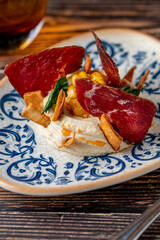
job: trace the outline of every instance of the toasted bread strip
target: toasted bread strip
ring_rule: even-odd
[[[150,70],[147,70],[143,76],[141,78],[137,86],[138,89],[142,88],[144,84],[147,79],[148,75],[150,72]]]
[[[75,139],[75,133],[74,131],[72,137],[67,139],[66,141],[62,143],[63,144],[58,147],[59,148],[66,147],[72,145]]]
[[[70,109],[73,115],[78,116],[83,118],[87,118],[89,117],[89,113],[84,110],[80,104],[77,99],[71,99],[70,104],[69,102],[70,108]]]
[[[131,68],[123,78],[124,79],[125,79],[130,82],[132,82],[133,78],[133,75],[136,67],[135,66]]]
[[[21,115],[26,118],[34,122],[43,126],[43,127],[47,127],[50,123],[51,122],[50,118],[46,115],[45,114],[41,115],[41,111],[31,103],[30,103]]]
[[[132,84],[132,82],[127,81],[129,80],[123,79],[121,81],[121,87],[127,87],[125,86],[132,88],[136,87]]]
[[[44,98],[41,91],[40,90],[38,91],[25,93],[23,97],[24,99],[24,101],[27,107],[31,102],[34,106],[36,106],[36,108],[40,110],[41,111],[42,111],[44,106],[43,101]]]
[[[142,88],[144,84],[147,79],[148,76],[150,72],[150,70],[147,70],[143,76],[141,78],[137,86],[138,89],[141,89]]]
[[[118,151],[120,148],[120,143],[122,142],[123,138],[116,132],[115,131],[112,126],[107,120],[105,116],[105,114],[102,114],[100,119],[100,123],[99,126],[103,132],[108,141],[115,151]]]
[[[128,87],[134,88],[134,85],[132,84],[133,76],[135,68],[135,66],[131,68],[128,72],[123,78],[121,81],[121,87],[130,86]]]
[[[89,55],[87,55],[86,58],[85,63],[83,69],[87,74],[90,74],[91,72],[91,68],[92,62]]]
[[[65,102],[65,91],[64,93],[63,89],[61,89],[58,96],[55,109],[54,114],[55,115],[51,116],[52,121],[57,121],[61,116],[63,111],[63,107]]]

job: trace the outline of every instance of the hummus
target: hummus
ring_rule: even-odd
[[[108,142],[98,124],[99,124],[99,118],[90,116],[89,118],[84,118],[73,116],[68,113],[66,113],[61,116],[60,120],[59,120],[55,122],[51,121],[50,125],[46,128],[40,126],[40,130],[42,135],[46,138],[47,142],[54,148],[58,150],[65,151],[76,155],[83,156],[93,156],[102,155],[115,152],[112,147]],[[75,132],[75,140],[71,146],[59,148],[59,146],[61,146],[64,141],[71,137],[72,137],[73,132]],[[120,146],[120,150],[126,149],[129,145],[122,141]],[[50,117],[53,113],[52,109],[48,114]]]

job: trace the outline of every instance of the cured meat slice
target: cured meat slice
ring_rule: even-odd
[[[92,29],[91,31],[96,41],[97,49],[102,63],[103,69],[105,72],[108,78],[109,82],[108,84],[110,84],[115,87],[120,87],[120,78],[118,69],[115,63],[112,59],[107,53],[104,48],[101,41],[98,37],[94,32]]]
[[[77,70],[81,67],[81,60],[84,58],[85,52],[84,48],[76,46],[67,46],[69,47],[56,48],[48,49],[41,52],[30,55],[11,63],[6,67],[5,72],[14,88],[15,88],[23,98],[24,93],[34,91],[41,90],[44,96],[46,96],[50,90],[54,88],[55,84],[58,79],[63,77],[70,73],[71,73]]]
[[[104,112],[109,122],[112,123],[115,128],[124,139],[131,143],[136,143],[140,142],[144,138],[150,127],[154,116],[157,110],[155,105],[150,101],[146,99],[141,98],[123,91],[123,90],[117,88],[109,87],[105,85],[101,85],[95,84],[91,81],[87,79],[76,79],[76,88],[77,98],[83,108],[89,113],[94,116],[100,117]]]

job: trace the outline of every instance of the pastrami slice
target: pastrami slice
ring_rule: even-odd
[[[157,110],[156,106],[150,101],[146,99],[141,98],[123,91],[123,90],[116,88],[95,84],[91,81],[87,79],[76,79],[76,88],[77,98],[83,108],[89,113],[94,116],[100,117],[104,112],[109,122],[112,123],[115,128],[124,139],[131,143],[137,143],[141,141],[145,136],[151,126],[152,121],[155,114]]]
[[[9,64],[5,69],[5,73],[8,77],[10,82],[13,86],[19,93],[23,97],[24,93],[34,91],[41,90],[45,97],[51,89],[53,89],[57,80],[73,72],[78,70],[81,66],[81,62],[85,55],[85,51],[83,47],[73,46],[66,46],[68,47],[56,48],[48,49],[41,52],[32,54]]]
[[[101,41],[92,29],[91,31],[96,41],[97,49],[102,63],[103,69],[105,72],[109,80],[109,84],[110,84],[115,87],[120,87],[120,78],[118,69],[115,63],[109,55],[105,50]]]

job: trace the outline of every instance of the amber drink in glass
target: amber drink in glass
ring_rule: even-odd
[[[43,24],[42,20],[45,14],[46,9],[48,0],[0,0],[0,52],[4,52],[6,51],[8,52],[18,48],[22,49],[26,47],[36,36],[40,30]]]

